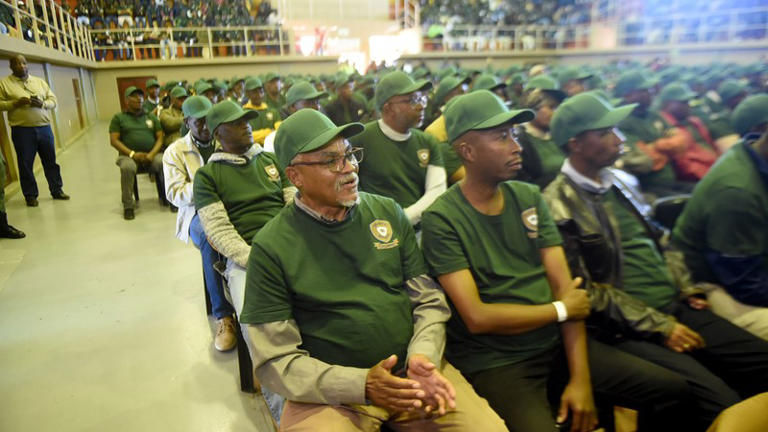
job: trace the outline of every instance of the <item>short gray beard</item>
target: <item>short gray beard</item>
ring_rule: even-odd
[[[340,191],[343,184],[353,179],[359,179],[356,173],[353,172],[348,175],[338,180],[335,186],[336,191]],[[339,201],[339,204],[345,207],[350,208],[358,204],[360,200],[359,193],[358,193],[357,197],[353,200]]]

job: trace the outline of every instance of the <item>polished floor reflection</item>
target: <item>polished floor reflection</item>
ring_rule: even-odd
[[[219,353],[212,347],[213,320],[205,316],[200,257],[193,245],[185,245],[174,237],[175,214],[158,204],[154,187],[144,175],[139,176],[140,202],[135,221],[123,221],[120,201],[119,176],[114,150],[108,144],[107,122],[97,123],[80,140],[58,156],[66,192],[72,196],[72,201],[52,201],[41,171],[38,180],[41,192],[39,208],[27,208],[20,192],[8,199],[9,222],[28,234],[24,240],[0,240],[0,407],[0,431],[114,431],[205,431],[273,431],[263,399],[239,391],[236,353]]]

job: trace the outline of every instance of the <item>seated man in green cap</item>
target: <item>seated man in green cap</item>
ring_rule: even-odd
[[[610,168],[621,154],[623,139],[616,125],[630,114],[635,107],[631,105],[614,108],[606,101],[589,92],[568,99],[556,110],[551,123],[553,138],[568,154],[560,175],[545,189],[543,196],[560,231],[571,271],[593,285],[600,285],[630,295],[622,302],[633,309],[634,320],[647,323],[651,328],[643,334],[633,334],[613,328],[598,327],[604,341],[624,351],[672,370],[686,378],[700,413],[691,419],[693,430],[702,430],[725,408],[745,397],[768,390],[768,343],[710,312],[699,290],[691,284],[685,269],[667,264],[675,255],[663,250],[657,240],[660,236],[648,219],[648,208],[641,195],[622,182]]]
[[[453,186],[425,211],[422,221],[424,255],[450,299],[454,312],[448,328],[447,358],[468,378],[475,388],[505,420],[510,430],[531,432],[552,431],[569,419],[572,431],[591,431],[596,423],[592,389],[612,407],[614,403],[648,411],[651,418],[642,417],[649,430],[676,430],[668,416],[684,406],[679,401],[686,398],[687,386],[683,379],[671,372],[595,341],[586,342],[584,320],[591,312],[586,290],[578,289],[581,279],[572,280],[561,246],[561,239],[536,186],[510,180],[521,168],[521,148],[515,139],[514,126],[532,120],[535,114],[529,110],[509,111],[500,99],[488,91],[482,90],[455,99],[445,111],[451,141],[463,160],[467,174],[463,181]]]
[[[719,103],[712,102],[708,117],[703,119],[706,123],[711,135],[717,146],[721,151],[725,151],[738,142],[740,137],[734,129],[730,122],[731,114],[736,107],[747,95],[747,85],[736,79],[726,79],[717,88],[716,94],[719,99]]]
[[[197,171],[194,177],[193,190],[195,208],[208,240],[217,251],[226,257],[227,262],[225,274],[235,310],[239,315],[243,302],[246,268],[251,242],[255,234],[280,211],[285,204],[291,201],[295,190],[279,166],[274,155],[263,151],[261,147],[254,144],[249,121],[259,115],[256,111],[244,110],[234,101],[226,100],[213,106],[206,116],[207,126],[222,149],[213,153],[206,164]]]
[[[515,178],[521,181],[535,184],[543,189],[557,176],[566,157],[560,148],[551,138],[550,125],[552,114],[567,96],[560,88],[558,82],[547,75],[541,74],[527,81],[522,105],[536,112],[536,117],[531,121],[523,124],[517,128],[518,136],[518,141],[522,148],[522,168]]]
[[[367,110],[364,102],[356,96],[354,91],[355,87],[354,76],[344,74],[338,77],[335,82],[336,91],[337,97],[332,101],[323,107],[325,113],[335,124],[340,125],[355,122],[366,121]]]
[[[677,180],[672,161],[664,152],[676,145],[677,139],[665,135],[666,129],[664,121],[657,112],[650,110],[652,97],[650,92],[655,86],[657,82],[647,79],[642,71],[631,71],[620,76],[614,87],[614,96],[621,98],[625,105],[634,104],[635,108],[632,113],[619,123],[618,127],[625,136],[627,149],[620,159],[621,167],[638,178],[643,192],[659,197],[688,193],[692,191],[695,182]]]
[[[303,109],[284,120],[276,135],[276,152],[281,166],[299,191],[292,205],[285,208],[254,237],[248,268],[245,301],[240,318],[246,325],[246,336],[258,380],[287,399],[281,422],[281,431],[378,431],[383,424],[400,431],[506,431],[502,421],[476,394],[456,369],[441,359],[445,340],[445,323],[450,313],[440,287],[429,277],[409,220],[395,200],[358,191],[358,165],[363,156],[362,149],[352,147],[347,139],[363,131],[363,125],[354,123],[338,127],[317,110]]]
[[[255,118],[251,120],[251,125],[254,141],[263,146],[265,138],[278,127],[282,119],[279,111],[268,106],[264,101],[264,89],[261,80],[255,77],[250,77],[245,82],[245,90],[248,101],[242,108],[256,111],[260,114]]]
[[[282,80],[280,76],[272,72],[268,72],[263,79],[264,87],[266,93],[264,102],[271,108],[278,111],[286,104],[286,100],[282,93]]]
[[[443,114],[446,105],[454,98],[460,95],[467,93],[469,88],[470,78],[461,76],[451,75],[441,80],[436,90],[433,102],[439,115],[425,130],[426,133],[436,138],[441,144],[441,151],[443,158],[449,185],[453,184],[464,178],[464,169],[460,159],[448,141],[446,129],[445,118]]]
[[[189,132],[170,145],[163,154],[163,163],[166,194],[169,201],[178,208],[176,228],[176,237],[186,243],[191,239],[194,245],[199,249],[202,256],[204,281],[211,303],[211,312],[218,322],[214,345],[217,350],[224,351],[233,349],[237,343],[232,319],[233,307],[226,301],[221,280],[214,268],[214,264],[219,260],[219,254],[208,241],[194,206],[193,193],[193,180],[198,169],[208,161],[214,150],[214,141],[206,123],[206,116],[213,105],[205,96],[195,95],[186,99],[182,106],[184,120]]]
[[[581,70],[577,67],[567,67],[561,71],[557,76],[560,83],[560,86],[565,93],[570,97],[588,90],[586,82],[588,79],[592,78],[593,74]]]
[[[197,95],[205,96],[213,104],[218,103],[218,90],[211,84],[206,81],[200,81],[194,85],[195,93]]]
[[[246,94],[245,85],[246,78],[233,77],[230,81],[227,88],[228,92],[228,98],[242,106],[246,102],[248,98]]]
[[[722,157],[697,186],[674,229],[673,242],[685,253],[685,259],[695,281],[703,281],[721,285],[725,290],[716,288],[708,293],[709,304],[715,312],[764,339],[768,339],[768,95],[762,94],[747,98],[734,110],[732,118],[733,126],[743,137],[741,142]]]
[[[172,89],[170,93],[171,103],[170,107],[161,111],[159,118],[163,131],[164,136],[163,145],[163,149],[167,148],[169,145],[181,137],[181,130],[184,117],[182,110],[182,105],[188,96],[188,94],[184,87],[177,86]]]
[[[364,148],[368,156],[360,166],[360,181],[362,190],[392,198],[403,207],[406,215],[414,226],[420,222],[422,212],[441,194],[446,190],[446,173],[439,143],[435,138],[417,129],[423,122],[427,98],[424,92],[431,88],[431,82],[424,80],[415,82],[403,71],[393,71],[382,77],[376,88],[375,99],[381,118],[366,124],[364,132],[350,139],[353,145]]]
[[[124,220],[132,220],[135,216],[134,211],[135,203],[133,195],[134,183],[139,166],[146,166],[155,176],[156,180],[161,186],[163,181],[162,154],[163,134],[160,122],[155,115],[145,112],[142,108],[144,93],[141,89],[131,86],[124,91],[126,110],[113,116],[109,125],[110,145],[118,151],[118,157],[116,163],[120,167],[122,200]],[[159,189],[164,190],[164,186]]]
[[[299,81],[292,86],[286,94],[286,103],[284,110],[289,116],[301,109],[305,108],[317,110],[322,112],[320,104],[320,99],[327,97],[328,94],[324,91],[317,90],[315,86],[306,81]],[[264,140],[264,151],[275,153],[274,144],[276,131],[272,131]]]
[[[690,114],[689,101],[697,96],[685,83],[670,83],[661,90],[658,97],[658,102],[661,108],[660,115],[665,125],[665,135],[671,136],[672,140],[668,140],[669,146],[664,147],[657,144],[657,149],[666,155],[673,162],[677,180],[680,181],[697,182],[704,176],[720,155],[720,152],[710,135],[709,131],[701,119]]]
[[[142,105],[142,109],[146,112],[158,115],[157,108],[160,103],[159,92],[160,94],[160,86],[159,82],[155,79],[148,79],[145,85],[147,94],[145,99]]]

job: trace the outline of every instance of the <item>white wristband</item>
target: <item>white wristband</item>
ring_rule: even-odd
[[[562,301],[556,301],[551,303],[555,307],[558,319],[558,322],[562,322],[567,321],[568,317],[567,309],[565,305]]]

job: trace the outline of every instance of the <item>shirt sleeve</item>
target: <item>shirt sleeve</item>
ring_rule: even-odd
[[[424,136],[428,143],[430,150],[430,158],[429,165],[441,167],[445,167],[445,163],[442,154],[440,143],[435,137],[430,134],[425,133]]]
[[[284,276],[282,267],[279,263],[277,258],[270,254],[263,245],[259,243],[258,237],[262,235],[261,230],[254,239],[248,259],[247,266],[245,295],[243,308],[240,317],[240,321],[245,323],[258,324],[293,319],[291,295]]]
[[[45,81],[41,79],[41,85],[44,90],[43,101],[43,109],[53,110],[57,105],[57,99],[55,95],[51,90],[49,86]]]
[[[414,203],[405,209],[405,213],[413,226],[421,222],[422,213],[442,194],[447,190],[447,175],[444,167],[440,165],[433,165],[431,161],[427,168],[425,183],[425,193]],[[442,162],[442,155],[440,159]]]
[[[541,249],[554,246],[558,246],[563,244],[562,238],[557,227],[541,194],[537,188],[534,189],[537,210],[538,228],[539,234],[537,240],[537,246]]]
[[[245,338],[254,365],[254,369],[259,381],[271,390],[291,401],[332,405],[345,404],[365,404],[365,385],[368,369],[331,365],[310,356],[308,352],[299,348],[302,342],[298,326],[294,320],[281,320],[259,324],[247,324]]]
[[[457,232],[453,228],[448,220],[443,214],[433,211],[428,211],[424,213],[422,223],[422,248],[427,262],[435,275],[438,276],[469,268],[469,262],[463,250],[462,244]]]
[[[445,346],[445,324],[450,317],[451,313],[443,292],[440,286],[428,275],[424,274],[408,280],[405,284],[413,310],[414,332],[408,347],[408,358],[415,354],[424,354],[435,366],[440,364]]]
[[[418,276],[427,273],[427,267],[424,261],[423,255],[420,250],[413,227],[400,206],[400,205],[393,201],[391,204],[395,206],[396,216],[402,235],[400,248],[404,279],[407,280]]]
[[[196,172],[193,181],[193,199],[196,210],[200,210],[200,209],[216,202],[220,202],[221,200],[217,191],[216,184],[204,166]]]
[[[184,157],[179,150],[177,146],[173,145],[163,153],[163,168],[166,192],[167,199],[175,206],[180,207],[193,204],[193,184],[184,165]]]
[[[121,124],[120,119],[118,115],[114,115],[110,121],[109,130],[110,133],[121,133]]]
[[[763,254],[768,248],[766,230],[766,216],[761,210],[759,204],[752,194],[747,191],[735,188],[721,188],[713,192],[713,199],[709,206],[709,216],[706,223],[706,242],[709,249],[726,256],[743,257]]]

